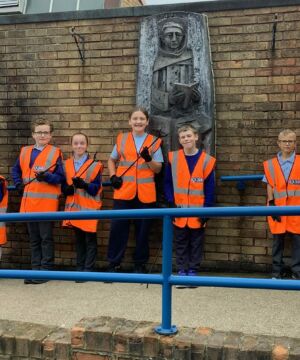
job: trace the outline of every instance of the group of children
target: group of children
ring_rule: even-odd
[[[23,147],[17,160],[12,169],[12,177],[18,193],[22,196],[20,212],[42,212],[57,211],[61,191],[66,196],[65,211],[97,210],[101,208],[102,177],[103,165],[88,155],[88,137],[80,131],[72,136],[72,157],[63,162],[60,148],[50,145],[53,129],[52,123],[41,120],[33,124],[32,133],[35,145]],[[155,207],[156,199],[155,175],[161,171],[163,162],[161,147],[161,139],[147,133],[146,129],[149,123],[149,116],[145,109],[137,107],[129,115],[130,132],[118,134],[116,143],[108,160],[108,167],[111,184],[114,190],[114,209],[143,209]],[[209,207],[214,205],[215,177],[216,158],[197,148],[198,132],[193,126],[186,124],[178,129],[178,135],[181,148],[168,154],[164,183],[165,197],[170,206],[179,208],[192,207]],[[300,205],[300,157],[295,155],[296,135],[291,129],[279,133],[278,144],[281,151],[276,157],[264,163],[265,176],[264,180],[267,184],[268,206]],[[199,270],[203,250],[204,232],[208,219],[197,217],[174,219],[176,262],[179,276],[195,276]],[[300,222],[297,216],[268,217],[271,232],[274,234],[273,251],[273,278],[282,278],[284,238],[286,233],[291,233],[293,238],[292,269],[294,278],[300,279]],[[44,221],[27,223],[30,241],[32,270],[52,270],[54,266],[54,245],[51,222]],[[95,266],[97,251],[97,220],[65,220],[63,226],[74,228],[76,243],[78,271],[92,271]],[[112,272],[118,271],[125,253],[129,235],[130,219],[114,219],[111,223],[107,258],[109,263],[107,271]],[[135,219],[135,229],[136,247],[133,256],[135,272],[145,272],[149,256],[148,236],[151,224],[151,219]],[[0,208],[2,212],[6,211],[7,203],[6,180],[0,176]],[[5,224],[0,223],[1,242],[5,242]],[[40,284],[46,280],[25,280],[25,284]]]

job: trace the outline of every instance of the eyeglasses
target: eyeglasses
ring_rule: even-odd
[[[40,132],[35,132],[33,133],[39,136],[48,136],[52,133],[49,132],[46,132],[45,130],[45,132],[39,131]]]
[[[297,141],[293,140],[278,140],[279,142],[284,144],[287,145],[291,145],[295,143]]]

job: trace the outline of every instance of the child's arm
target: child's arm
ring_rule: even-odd
[[[107,163],[108,167],[109,175],[111,177],[116,174],[116,164],[117,160],[111,157],[110,156]]]
[[[20,164],[20,161],[19,156],[18,158],[13,166],[11,171],[11,175],[14,185],[16,186],[20,184],[22,184],[22,172]]]
[[[271,185],[267,184],[267,200],[268,202],[272,200],[274,200],[273,191],[273,187],[272,189]]]
[[[204,207],[210,207],[214,206],[215,202],[215,171],[213,170],[204,181]]]
[[[168,163],[165,170],[164,187],[164,191],[166,199],[169,205],[174,204],[174,196],[173,181],[172,176],[171,167],[170,163]]]

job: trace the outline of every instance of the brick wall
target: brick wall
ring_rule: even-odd
[[[163,359],[182,360],[189,359],[200,360],[221,359],[225,360],[242,359],[298,360],[300,355],[300,346],[299,339],[249,335],[238,332],[222,332],[203,327],[195,328],[181,327],[176,335],[170,336],[160,336],[153,331],[156,324],[144,321],[138,322],[119,318],[102,317],[83,319],[70,330],[52,326],[48,326],[2,320],[0,321],[1,335],[0,357],[5,360],[24,359],[66,360],[70,359],[85,360],[107,360],[111,359],[118,360],[132,359],[139,360]]]
[[[49,17],[49,21],[31,22],[29,17],[6,24],[0,22],[1,53],[0,64],[0,174],[8,175],[22,145],[31,144],[29,122],[42,115],[53,121],[55,126],[54,142],[61,147],[67,158],[70,152],[70,136],[81,128],[90,138],[90,153],[99,152],[98,158],[105,164],[119,131],[128,129],[127,114],[135,103],[135,96],[139,26],[140,17],[135,16],[119,17],[99,16],[99,19],[83,19],[63,21]],[[276,153],[276,136],[281,129],[287,127],[298,131],[300,72],[299,33],[300,5],[216,11],[205,10],[199,2],[199,12],[207,13],[211,39],[212,57],[215,76],[216,104],[217,206],[265,205],[265,190],[259,182],[251,182],[243,192],[238,191],[234,183],[221,183],[220,176],[225,175],[262,173],[262,161]],[[203,267],[213,269],[249,269],[266,272],[270,263],[270,251],[271,241],[264,217],[211,219],[207,232]],[[26,229],[22,224],[12,224],[8,226],[9,238],[3,261],[5,267],[29,267],[29,253]],[[75,257],[72,232],[57,226],[55,232],[57,265],[67,267],[75,265]],[[109,228],[109,221],[102,221],[99,226],[99,267],[104,266]],[[83,67],[75,43],[69,32],[72,26],[85,38],[85,62]],[[160,245],[160,234],[156,225],[151,236],[151,263],[156,256]],[[271,51],[273,22],[276,13],[278,18],[275,47],[275,51]],[[19,199],[11,192],[9,211],[18,211]],[[111,208],[112,204],[110,189],[105,189],[104,209]],[[130,266],[133,244],[131,239],[124,264],[125,268]],[[104,180],[109,178],[105,165]],[[192,10],[196,11],[197,4],[193,4]],[[173,5],[171,10],[182,9]]]

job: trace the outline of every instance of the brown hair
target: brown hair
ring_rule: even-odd
[[[74,136],[79,135],[81,135],[85,137],[87,145],[88,145],[89,141],[88,140],[88,136],[86,134],[79,131],[79,132],[74,133],[71,138],[71,144],[72,144]]]
[[[51,121],[50,123],[50,121],[43,118],[40,118],[31,122],[31,131],[34,132],[35,132],[36,127],[42,125],[47,125],[51,128],[50,129],[51,134],[54,130],[54,127],[52,123]]]
[[[140,111],[145,115],[147,120],[149,120],[149,116],[148,112],[145,108],[137,106],[129,113],[129,119],[130,119],[134,112]]]

